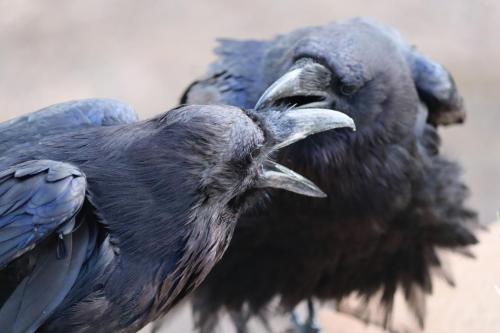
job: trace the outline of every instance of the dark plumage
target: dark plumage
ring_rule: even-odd
[[[440,272],[450,279],[438,256],[438,250],[461,250],[477,241],[473,230],[477,224],[475,213],[463,205],[469,191],[460,179],[460,167],[439,153],[440,141],[436,126],[463,122],[464,114],[462,100],[450,75],[442,66],[425,57],[403,41],[394,30],[365,19],[354,19],[349,21],[302,29],[265,41],[241,41],[223,40],[217,51],[219,58],[210,68],[207,76],[193,83],[182,97],[182,103],[224,103],[244,107],[280,105],[293,105],[303,108],[319,106],[344,112],[355,120],[358,132],[321,133],[284,149],[277,154],[276,160],[310,178],[328,194],[327,199],[310,199],[279,191],[268,191],[268,202],[255,207],[241,217],[227,253],[194,295],[194,309],[198,325],[203,332],[210,332],[217,322],[217,312],[223,308],[242,313],[244,318],[261,313],[272,299],[278,295],[285,309],[292,310],[300,301],[313,297],[323,300],[340,300],[355,291],[367,300],[379,294],[386,310],[385,325],[389,322],[395,291],[401,287],[420,324],[424,326],[425,294],[432,293],[431,272]]]
[[[1,332],[134,332],[167,311],[201,282],[227,247],[241,208],[258,188],[276,186],[310,195],[323,195],[314,185],[298,175],[265,159],[272,149],[298,140],[297,136],[344,126],[352,126],[352,120],[344,115],[318,111],[313,116],[300,110],[284,113],[272,110],[258,115],[234,107],[196,106],[177,108],[148,121],[136,122],[135,112],[123,104],[107,100],[86,100],[57,105],[0,125],[1,150],[0,165],[0,320]]]
[[[138,121],[138,117],[134,110],[128,105],[118,101],[107,99],[86,99],[66,102],[51,106],[38,111],[14,119],[6,122],[0,123],[0,154],[16,145],[25,144],[29,144],[45,137],[49,134],[55,135],[75,130],[93,127],[110,126],[121,124],[130,124]]]

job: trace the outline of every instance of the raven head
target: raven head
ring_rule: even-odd
[[[344,23],[332,24],[312,29],[298,38],[296,34],[291,34],[288,38],[294,38],[293,46],[284,57],[268,65],[281,69],[280,77],[275,80],[257,102],[256,108],[285,105],[301,108],[318,107],[339,110],[353,117],[361,134],[378,123],[387,128],[394,128],[406,133],[414,123],[417,114],[418,96],[412,76],[411,70],[406,61],[404,49],[392,32],[379,26],[363,20],[351,20]]]
[[[322,109],[293,109],[267,108],[258,112],[227,106],[208,106],[192,105],[174,109],[166,113],[161,120],[165,132],[163,137],[169,138],[169,155],[176,162],[177,182],[181,176],[184,184],[189,184],[186,188],[194,189],[203,197],[200,204],[230,205],[234,208],[240,208],[248,194],[259,188],[278,188],[309,196],[318,197],[327,196],[314,184],[300,175],[268,158],[270,154],[315,133],[346,127],[354,129],[354,121],[343,113]]]
[[[456,89],[452,78],[443,67],[418,53],[414,48],[402,41],[398,33],[391,29],[366,19],[354,19],[348,21],[299,30],[279,37],[269,43],[266,55],[262,63],[263,81],[268,88],[257,102],[256,108],[284,105],[300,108],[320,107],[338,110],[344,112],[353,118],[361,135],[367,131],[372,131],[377,124],[388,130],[384,135],[389,140],[399,140],[412,131],[417,118],[419,101],[423,102],[430,111],[428,118],[429,123],[449,124],[463,121],[464,114],[462,100]]]
[[[303,110],[289,110],[285,112],[272,108],[256,112],[229,106],[209,106],[192,105],[176,108],[166,113],[159,120],[160,127],[159,140],[147,140],[149,142],[162,145],[156,150],[160,156],[155,156],[156,160],[163,159],[156,176],[161,176],[156,187],[163,189],[159,195],[169,209],[170,214],[180,220],[186,221],[194,229],[189,233],[198,241],[191,241],[189,246],[201,246],[211,254],[204,254],[204,259],[207,263],[200,277],[202,279],[213,265],[222,255],[229,244],[238,217],[245,208],[253,206],[256,200],[261,198],[262,188],[277,188],[315,197],[326,196],[315,184],[298,174],[268,158],[272,152],[315,133],[342,127],[354,127],[353,120],[344,114],[321,109]],[[159,121],[154,121],[156,127]]]

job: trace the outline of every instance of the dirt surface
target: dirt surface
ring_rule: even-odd
[[[144,118],[168,109],[175,105],[184,88],[196,77],[203,74],[208,63],[214,59],[212,52],[217,37],[264,38],[302,26],[315,25],[356,16],[370,16],[399,29],[405,38],[415,44],[422,52],[444,64],[453,73],[468,106],[468,120],[465,126],[442,130],[447,154],[462,161],[472,192],[471,204],[479,209],[482,221],[493,221],[500,206],[500,136],[497,128],[500,121],[500,48],[498,38],[500,27],[500,2],[493,0],[388,1],[289,0],[215,1],[170,1],[96,0],[78,1],[50,0],[40,1],[18,0],[0,0],[0,121],[62,101],[92,97],[116,98],[132,104]],[[450,257],[450,263],[454,268],[458,287],[453,290],[443,286],[438,287],[429,305],[427,332],[500,332],[500,295],[494,288],[495,283],[500,284],[499,257],[500,228],[492,227],[493,233],[483,235],[483,244],[476,249],[478,260],[470,261]],[[320,316],[326,332],[376,332],[326,308]],[[188,311],[175,315],[167,332],[188,332],[191,325]]]

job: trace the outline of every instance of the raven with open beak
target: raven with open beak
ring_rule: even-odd
[[[420,326],[424,325],[426,295],[432,291],[432,273],[438,273],[452,283],[438,254],[439,250],[466,251],[467,246],[475,243],[476,213],[465,205],[469,190],[462,181],[459,165],[440,155],[440,139],[436,127],[464,122],[463,102],[451,76],[441,65],[419,53],[392,29],[367,19],[354,19],[321,26],[304,28],[263,41],[251,40],[245,41],[223,40],[217,50],[218,58],[203,78],[194,82],[183,95],[182,103],[222,103],[265,110],[269,108],[291,106],[305,110],[318,107],[341,111],[353,118],[357,129],[355,133],[343,130],[321,133],[284,148],[275,155],[276,161],[300,173],[318,185],[329,196],[322,200],[300,197],[289,193],[269,191],[267,203],[249,211],[240,218],[229,250],[195,294],[193,303],[198,327],[204,332],[211,332],[217,322],[217,314],[227,308],[236,319],[242,333],[245,329],[245,321],[254,315],[262,317],[273,298],[279,298],[284,309],[291,311],[299,303],[312,297],[340,302],[354,292],[365,302],[381,296],[383,318],[373,319],[389,326],[396,289],[401,288]],[[297,332],[313,331],[313,327],[296,322]]]
[[[151,321],[165,314],[177,303],[199,285],[226,250],[241,211],[262,190],[270,188],[282,189],[315,197],[323,197],[324,193],[310,181],[283,166],[268,159],[269,154],[312,134],[342,127],[354,127],[353,120],[344,114],[327,110],[290,110],[283,112],[278,108],[255,112],[227,106],[195,106],[179,107],[147,121],[137,122],[132,110],[112,101],[88,100],[57,105],[26,117],[0,124],[0,139],[3,148],[0,161],[0,326],[3,332],[16,333],[35,332],[136,332]]]

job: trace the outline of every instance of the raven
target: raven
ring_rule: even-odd
[[[283,112],[277,107],[258,113],[228,106],[199,106],[178,107],[150,120],[139,122],[132,109],[123,104],[108,100],[84,100],[56,105],[30,115],[0,124],[0,256],[0,326],[3,332],[134,332],[166,312],[199,284],[222,255],[230,241],[239,212],[263,188],[276,187],[307,195],[323,197],[324,193],[307,179],[266,158],[271,152],[317,132],[354,125],[348,116],[328,110],[290,110]]]
[[[368,19],[358,18],[323,26],[303,28],[267,41],[250,40],[246,41],[222,40],[216,52],[219,58],[210,68],[207,75],[191,84],[181,99],[182,103],[221,103],[260,109],[279,106],[292,106],[304,109],[318,107],[338,110],[354,118],[358,132],[321,133],[283,149],[274,156],[277,161],[303,174],[321,187],[328,195],[327,199],[311,199],[273,190],[269,191],[266,205],[258,205],[240,217],[228,251],[192,297],[196,324],[202,332],[211,332],[217,323],[217,316],[224,308],[237,315],[234,323],[242,333],[249,317],[262,314],[271,300],[277,296],[285,310],[291,310],[301,301],[313,298],[340,301],[354,292],[367,301],[379,295],[384,311],[383,325],[388,327],[395,293],[400,286],[419,324],[423,328],[425,313],[425,294],[432,293],[431,272],[441,273],[452,283],[438,255],[440,249],[467,252],[466,247],[477,242],[474,233],[478,225],[476,213],[464,205],[469,190],[460,179],[460,166],[440,154],[440,139],[436,127],[463,122],[465,115],[462,99],[449,72],[402,40],[395,30]],[[296,330],[313,330],[310,323]]]

